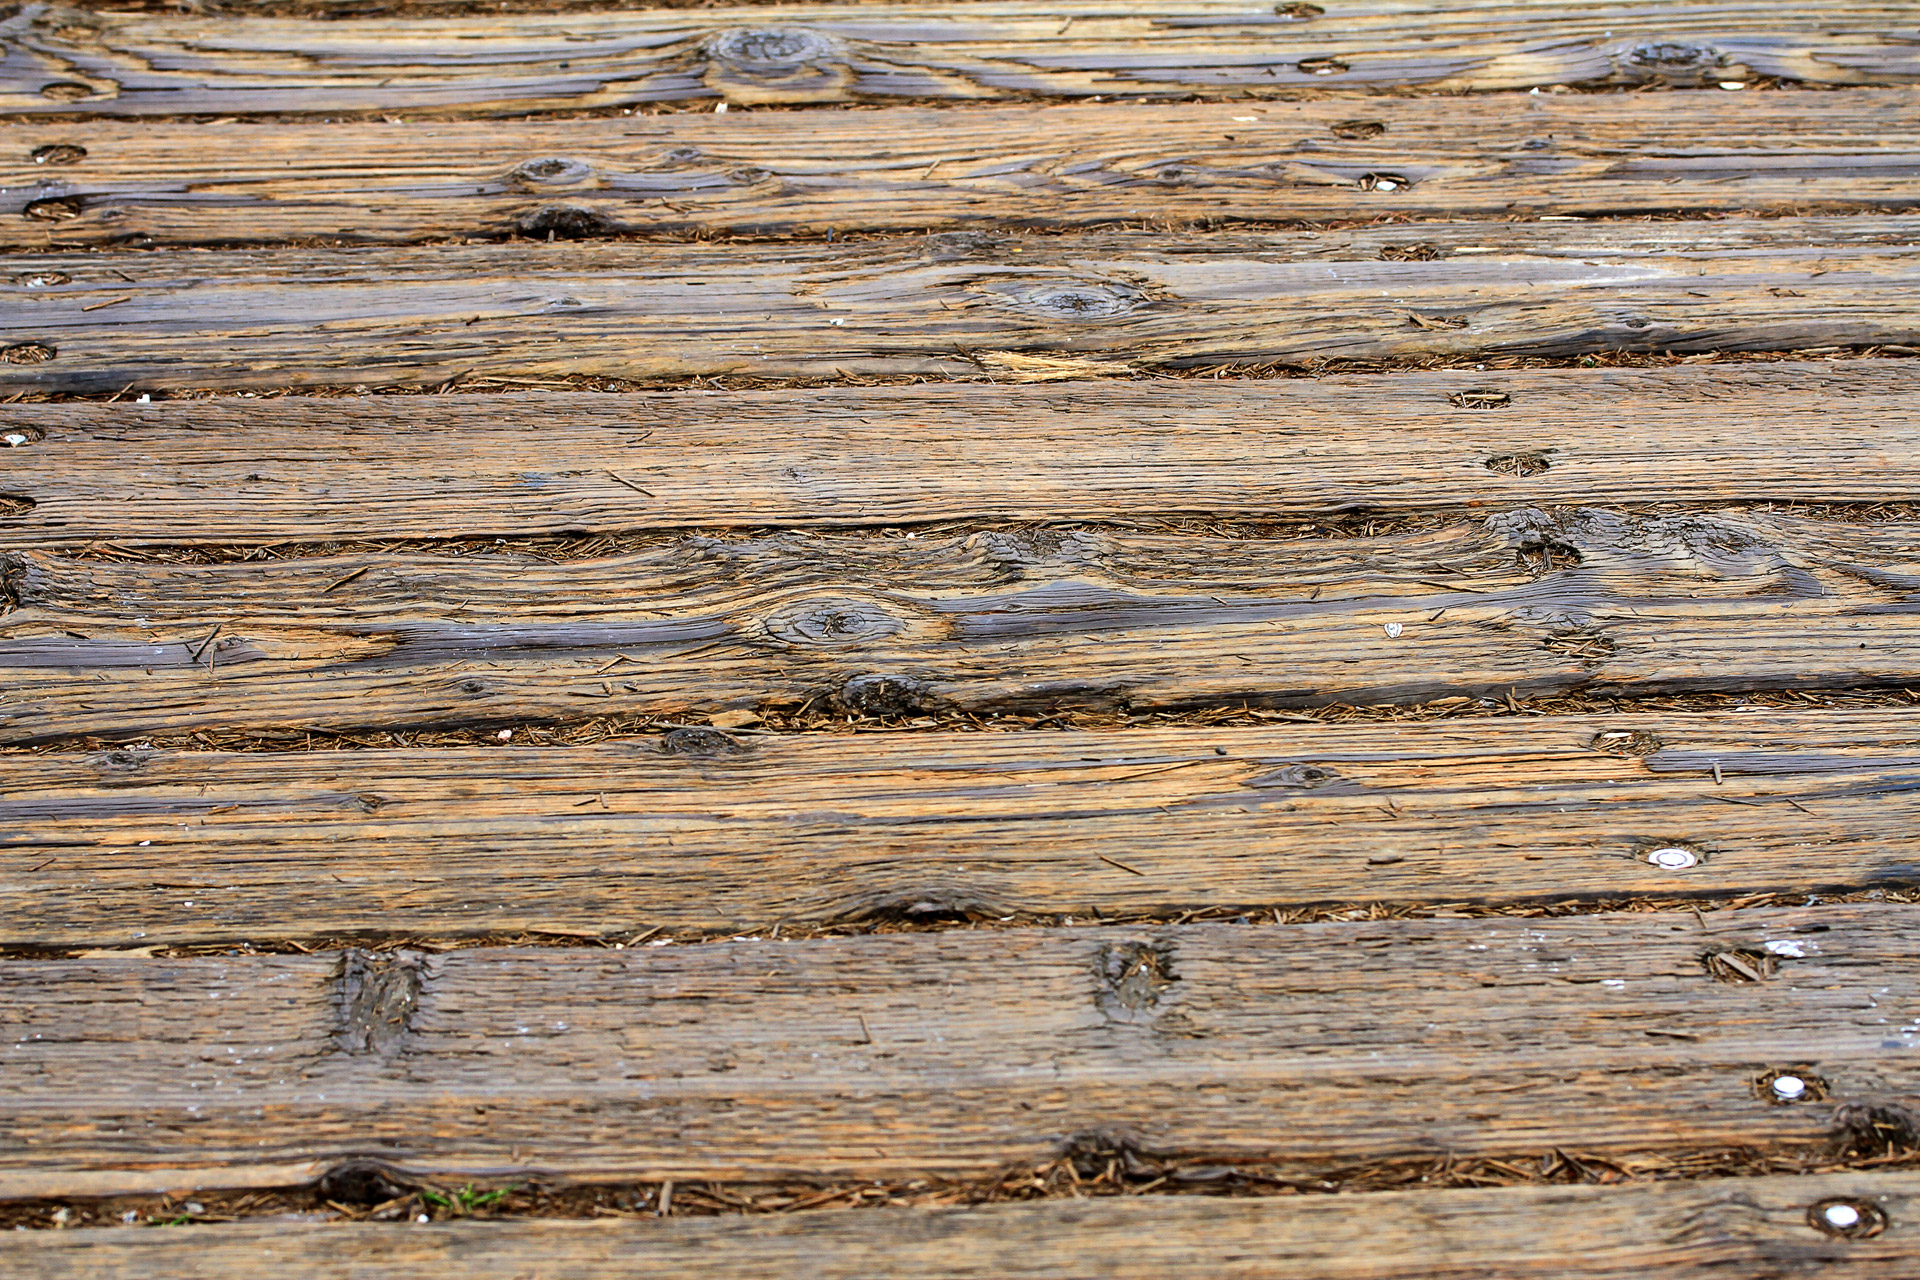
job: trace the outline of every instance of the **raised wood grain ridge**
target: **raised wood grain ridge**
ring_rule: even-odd
[[[1305,22],[1247,0],[1190,0],[1140,16],[1096,0],[1050,0],[1043,7],[1025,3],[807,5],[465,18],[322,21],[92,12],[42,4],[23,5],[0,25],[0,111],[14,113],[203,114],[477,109],[523,111],[721,99],[739,104],[848,102],[875,99],[1178,95],[1238,96],[1263,92],[1412,86],[1431,91],[1514,89],[1559,83],[1690,85],[1772,76],[1829,85],[1910,82],[1920,78],[1915,16],[1909,4],[1749,0],[1737,7],[1695,0],[1633,0],[1571,5],[1562,0],[1498,0],[1438,6],[1426,0],[1347,3]]]
[[[359,249],[21,255],[0,292],[0,390],[103,391],[148,388],[427,384],[475,374],[581,374],[645,379],[705,376],[979,375],[999,367],[992,352],[1073,358],[1079,371],[1250,362],[1495,355],[1567,356],[1600,351],[1717,351],[1920,343],[1920,217],[1870,216],[1684,223],[1446,223],[1319,233],[1177,235],[1137,232],[1036,238],[963,232],[840,245],[516,244]]]
[[[1076,226],[1102,222],[1367,219],[1383,215],[1506,216],[1920,205],[1920,90],[1892,89],[1809,93],[1553,96],[999,108],[862,112],[689,114],[552,122],[182,123],[64,122],[0,127],[0,247],[41,250],[57,245],[244,243],[327,238],[366,243],[499,235],[782,234],[993,226]]]
[[[1375,537],[1229,538],[1084,530],[933,535],[911,539],[778,534],[733,541],[693,536],[608,558],[551,563],[528,557],[391,554],[215,565],[119,564],[26,553],[8,558],[19,607],[0,617],[0,744],[45,742],[82,734],[126,738],[180,730],[360,730],[575,721],[625,713],[679,718],[729,708],[828,706],[884,714],[1418,702],[1445,696],[1903,686],[1920,682],[1920,525],[1904,521],[1852,524],[1747,509],[1626,515],[1604,510],[1519,507],[1428,530]]]
[[[391,1280],[524,1280],[529,1276],[605,1277],[666,1273],[687,1280],[869,1280],[877,1276],[955,1280],[1386,1280],[1724,1280],[1730,1276],[1817,1275],[1878,1280],[1920,1273],[1920,1180],[1908,1172],[1624,1185],[1397,1191],[1366,1195],[1237,1199],[1150,1196],[945,1208],[635,1222],[473,1221],[414,1226],[269,1223],[201,1226],[186,1230],[117,1229],[0,1234],[0,1266],[45,1280],[357,1280],[374,1272]],[[1886,1225],[1876,1235],[1838,1239],[1811,1226],[1810,1210],[1837,1200],[1864,1207]]]
[[[349,1055],[338,1044],[340,955],[8,960],[9,1088],[1,1105],[0,1196],[290,1184],[346,1158],[376,1156],[433,1179],[895,1177],[972,1175],[1056,1157],[1078,1140],[1204,1164],[1262,1161],[1306,1174],[1372,1159],[1660,1152],[1667,1159],[1737,1147],[1822,1151],[1836,1104],[1904,1102],[1920,1084],[1903,1009],[1920,997],[1920,978],[1908,962],[1920,908],[1882,905],[1745,912],[1707,933],[1685,912],[1518,919],[955,932],[605,951],[476,948],[429,957],[406,1030],[385,1054]],[[1717,982],[1702,955],[1734,946],[1775,956],[1777,972],[1761,982]],[[1756,1079],[1787,1069],[1819,1080],[1820,1100],[1786,1106],[1763,1096]]]
[[[1094,381],[1045,386],[978,385],[648,394],[549,393],[407,397],[20,404],[0,409],[0,436],[17,446],[0,455],[0,549],[74,547],[89,543],[203,545],[783,526],[823,528],[976,520],[1151,522],[1171,515],[1256,520],[1538,504],[1787,502],[1868,504],[1909,501],[1920,448],[1912,391],[1920,366],[1901,359],[1667,368],[1418,373],[1178,384]],[[1495,411],[1458,402],[1475,389],[1509,400]]]
[[[234,754],[124,749],[88,754],[0,757],[0,945],[44,948],[469,936],[532,931],[618,939],[648,930],[730,932],[865,921],[1122,916],[1349,902],[1485,903],[1897,887],[1920,881],[1915,812],[1920,766],[1908,713],[1766,713],[1596,717],[1110,733],[728,736],[704,728],[583,748]],[[1649,864],[1648,851],[1679,844],[1701,860],[1677,871]]]

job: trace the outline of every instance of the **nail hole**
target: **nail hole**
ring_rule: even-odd
[[[1380,136],[1387,131],[1387,127],[1383,122],[1365,119],[1352,119],[1334,123],[1331,127],[1331,131],[1336,137],[1352,140],[1366,139]]]
[[[1413,184],[1411,180],[1403,175],[1395,173],[1366,173],[1360,178],[1359,185],[1362,190],[1390,192],[1410,189]]]
[[[1488,469],[1497,473],[1521,477],[1532,477],[1549,471],[1550,463],[1544,455],[1536,453],[1514,455],[1503,455],[1490,458],[1484,464]]]
[[[1489,389],[1470,389],[1451,394],[1448,398],[1450,403],[1457,407],[1471,409],[1489,409],[1509,407],[1513,401],[1509,393]]]
[[[1730,948],[1704,952],[1700,958],[1702,965],[1715,980],[1725,983],[1756,983],[1768,980],[1777,972],[1780,962],[1778,957],[1770,953],[1743,948]]]
[[[1829,1086],[1824,1078],[1806,1071],[1796,1070],[1767,1071],[1755,1079],[1753,1085],[1756,1096],[1775,1105],[1788,1105],[1825,1100],[1829,1095]]]
[[[1321,6],[1311,3],[1282,3],[1276,5],[1274,11],[1279,16],[1296,20],[1306,20],[1323,15],[1325,11]]]
[[[28,203],[23,210],[23,215],[30,220],[56,221],[76,219],[82,215],[83,199],[77,196],[43,198]]]
[[[1297,70],[1303,74],[1320,76],[1344,73],[1350,69],[1347,63],[1339,59],[1331,57],[1316,57],[1300,61],[1297,65]]]
[[[672,729],[661,738],[659,749],[667,754],[691,757],[715,757],[746,752],[749,748],[739,740],[717,729],[695,726]]]
[[[57,353],[56,349],[45,344],[30,342],[17,344],[0,349],[0,363],[24,365],[44,363],[54,359]]]
[[[1870,1238],[1881,1234],[1887,1224],[1886,1215],[1879,1207],[1863,1200],[1836,1198],[1818,1202],[1809,1208],[1808,1221],[1811,1226],[1825,1235],[1842,1238]]]
[[[94,96],[94,91],[91,86],[79,82],[61,81],[44,85],[40,92],[42,97],[55,101],[70,102],[84,99]]]
[[[35,164],[68,165],[77,163],[88,155],[86,148],[73,144],[47,144],[34,149],[29,156]]]

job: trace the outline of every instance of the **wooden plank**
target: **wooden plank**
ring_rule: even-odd
[[[0,758],[0,945],[42,947],[512,936],[526,931],[618,939],[659,928],[666,937],[897,920],[1106,918],[1349,903],[1489,903],[1905,887],[1920,880],[1911,714],[1766,711],[1762,714],[1646,715],[1081,733],[721,736],[708,729],[587,747],[234,753],[139,750]],[[1666,869],[1646,859],[1669,844],[1695,851],[1697,865]]]
[[[965,232],[841,245],[527,244],[364,249],[18,255],[0,324],[0,390],[89,391],[435,383],[475,374],[578,374],[640,379],[710,376],[978,375],[1006,363],[985,353],[1072,358],[1080,372],[1250,362],[1672,351],[1786,350],[1920,341],[1920,217],[1877,216],[1686,223],[1456,223],[1262,235],[1124,233],[1020,238]]]
[[[792,234],[985,226],[1077,226],[1103,222],[1369,219],[1383,215],[1483,217],[1913,205],[1920,168],[1920,90],[1894,89],[1806,93],[1563,96],[995,108],[863,112],[688,114],[539,122],[249,123],[46,122],[0,128],[0,247],[41,250],[57,245],[256,243],[319,238],[364,243],[507,235]]]
[[[1752,0],[1735,8],[1705,0],[1631,0],[1571,5],[1562,0],[1486,0],[1437,6],[1429,0],[1358,0],[1305,22],[1243,0],[1194,0],[1136,15],[1093,0],[1050,0],[1046,3],[759,5],[717,9],[330,21],[88,12],[32,3],[5,21],[0,110],[10,113],[206,114],[477,109],[527,111],[671,101],[809,103],[918,98],[1215,96],[1413,86],[1437,92],[1526,88],[1557,83],[1708,85],[1772,76],[1824,85],[1898,83],[1920,79],[1912,9],[1904,3],[1813,4]]]
[[[959,520],[1126,521],[1185,515],[1231,520],[1314,519],[1337,513],[1591,503],[1902,503],[1913,495],[1907,477],[1920,467],[1920,422],[1911,410],[1915,365],[1897,359],[1669,368],[1463,371],[1180,384],[1175,412],[1166,385],[1108,380],[1043,386],[969,385],[627,395],[544,393],[487,396],[212,399],[187,404],[58,403],[9,405],[0,428],[22,445],[4,453],[0,548],[47,548],[90,543],[208,545],[780,526],[824,528]],[[1477,387],[1509,399],[1499,411],[1481,411],[1454,401]],[[1490,461],[1525,457],[1550,465],[1493,469]]]
[[[1307,1176],[1373,1158],[1655,1154],[1671,1163],[1737,1148],[1753,1159],[1825,1153],[1834,1105],[1910,1098],[1920,1079],[1902,1013],[1920,994],[1910,955],[1920,907],[1873,905],[1745,912],[1707,934],[1687,912],[1565,918],[953,932],[592,952],[479,948],[423,957],[384,993],[392,1034],[364,1051],[345,1032],[357,1014],[336,955],[7,961],[9,1054],[0,1196],[58,1196],[118,1190],[251,1185],[371,1154],[433,1178],[709,1179],[967,1176],[1054,1158],[1079,1139],[1197,1164],[1257,1162]],[[1764,982],[1716,982],[1701,958],[1711,946],[1787,951]],[[1819,1080],[1820,1101],[1783,1106],[1763,1096],[1755,1079],[1788,1068]]]
[[[467,1221],[415,1226],[270,1223],[203,1226],[184,1231],[133,1229],[8,1233],[0,1237],[0,1266],[45,1280],[348,1280],[375,1272],[392,1280],[522,1280],[529,1276],[667,1273],[690,1280],[783,1280],[801,1274],[821,1280],[939,1277],[943,1280],[1066,1280],[1074,1278],[1289,1280],[1417,1280],[1470,1275],[1479,1280],[1719,1280],[1732,1274],[1880,1278],[1920,1271],[1913,1217],[1920,1206],[1920,1179],[1909,1173],[1850,1173],[1815,1177],[1765,1177],[1621,1185],[1394,1191],[1368,1195],[1241,1198],[1145,1196],[968,1207],[635,1222]],[[1855,1238],[1831,1236],[1810,1225],[1810,1210],[1837,1201],[1867,1207],[1880,1231]]]
[[[0,620],[0,744],[47,742],[84,734],[124,738],[179,731],[413,729],[646,715],[678,720],[722,709],[832,707],[894,715],[1420,702],[1442,697],[1908,686],[1920,680],[1920,618],[1907,605],[1920,574],[1920,524],[1852,523],[1760,511],[1692,510],[1643,515],[1521,507],[1391,536],[1260,538],[1082,532],[942,533],[914,539],[776,534],[725,543],[697,535],[602,559],[388,554],[210,565],[120,564],[24,553],[13,576],[20,606]]]

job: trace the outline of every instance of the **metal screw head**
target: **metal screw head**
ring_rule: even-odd
[[[1862,1216],[1857,1207],[1846,1203],[1834,1203],[1826,1206],[1822,1211],[1822,1219],[1830,1226],[1839,1230],[1850,1230],[1860,1223]]]
[[[1665,870],[1682,870],[1694,867],[1701,861],[1699,855],[1693,851],[1679,846],[1667,846],[1652,850],[1645,856],[1648,863]]]
[[[1806,1081],[1800,1077],[1792,1075],[1780,1075],[1771,1082],[1770,1088],[1775,1097],[1784,1101],[1798,1100],[1806,1094],[1808,1089]]]

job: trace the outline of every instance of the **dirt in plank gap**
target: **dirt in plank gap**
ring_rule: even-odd
[[[75,1229],[131,1225],[178,1226],[246,1220],[415,1222],[460,1219],[636,1219],[772,1214],[890,1206],[947,1206],[1122,1195],[1196,1195],[1234,1197],[1357,1194],[1394,1190],[1584,1184],[1599,1185],[1920,1168],[1915,1118],[1901,1108],[1837,1108],[1826,1142],[1668,1152],[1531,1151],[1468,1159],[1418,1158],[1321,1167],[1163,1157],[1097,1134],[1076,1138],[1058,1159],[970,1180],[934,1177],[876,1181],[547,1183],[536,1179],[480,1183],[428,1183],[371,1161],[338,1169],[314,1185],[243,1193],[189,1192],[83,1200],[26,1200],[0,1204],[0,1229]]]
[[[1137,928],[1197,924],[1229,924],[1258,928],[1329,923],[1357,923],[1399,920],[1540,919],[1626,913],[1687,914],[1698,922],[1703,943],[1717,946],[1742,923],[1730,914],[1741,910],[1920,902],[1920,885],[1908,887],[1837,890],[1829,893],[1765,892],[1735,896],[1598,898],[1586,900],[1415,903],[1383,902],[1272,906],[1213,907],[1182,911],[992,916],[939,912],[920,918],[872,918],[842,923],[790,926],[783,920],[754,930],[721,932],[653,927],[595,933],[588,931],[523,931],[465,936],[403,935],[344,935],[120,948],[0,947],[0,961],[24,960],[316,954],[347,950],[444,952],[493,947],[618,950],[773,940],[801,942],[828,938],[1043,928]],[[1724,981],[1722,953],[1708,947],[1701,952],[1703,969]],[[1769,980],[1775,968],[1765,967],[1755,981]]]
[[[985,363],[981,374],[949,377],[913,375],[760,378],[741,375],[702,376],[639,381],[584,374],[532,377],[459,375],[436,384],[322,384],[254,390],[198,389],[143,389],[137,382],[113,393],[15,392],[0,403],[116,402],[134,395],[147,395],[155,402],[226,398],[271,399],[292,396],[315,398],[380,395],[492,394],[509,391],[580,391],[610,393],[688,390],[786,390],[845,387],[1061,382],[1063,369],[1075,380],[1211,380],[1308,379],[1337,374],[1384,374],[1448,370],[1486,372],[1529,369],[1666,368],[1706,364],[1746,364],[1920,357],[1920,347],[1883,344],[1757,351],[1718,351],[1699,353],[1612,351],[1565,357],[1474,355],[1424,355],[1392,360],[1325,359],[1300,362],[1262,362],[1138,369],[1124,364],[1060,358],[1044,372],[994,371]]]

